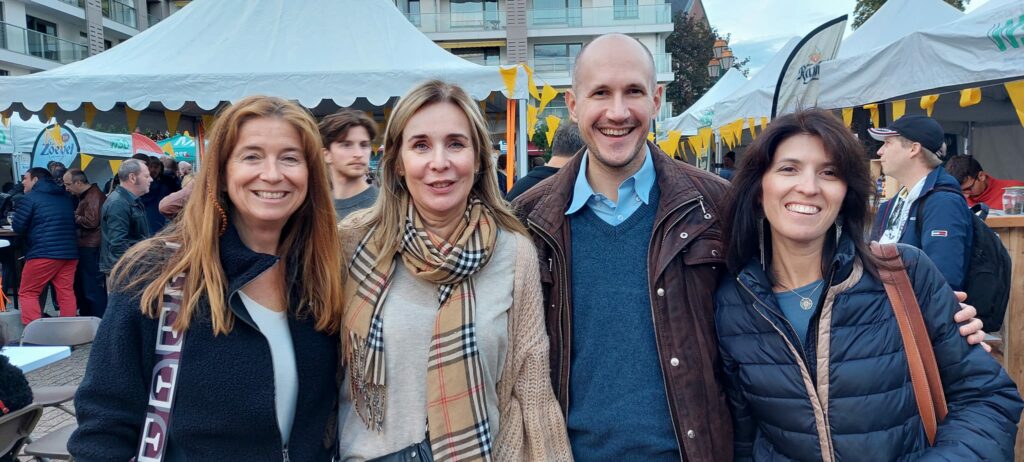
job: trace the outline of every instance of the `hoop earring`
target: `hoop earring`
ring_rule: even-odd
[[[835,226],[836,229],[835,234],[835,249],[838,249],[840,241],[842,234],[842,217],[840,216],[836,219]]]
[[[762,214],[758,220],[759,225],[758,228],[758,238],[760,254],[760,258],[763,271],[767,272],[765,254],[765,243],[764,228],[765,218]]]

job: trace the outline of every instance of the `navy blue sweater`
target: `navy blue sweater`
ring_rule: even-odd
[[[78,259],[77,234],[74,219],[74,208],[70,196],[60,187],[51,181],[39,180],[28,194],[17,205],[12,227],[15,232],[25,236],[27,245],[26,260],[41,258],[64,260]]]
[[[624,222],[614,227],[605,222],[587,206],[570,217],[572,233],[572,348],[568,422],[568,429],[575,460],[585,461],[679,461],[680,454],[673,427],[658,354],[648,288],[647,257],[659,196],[656,186],[651,192],[649,204],[642,206]]]
[[[220,240],[222,266],[228,281],[228,295],[236,321],[230,335],[213,336],[208,309],[197,315],[186,332],[170,426],[169,461],[212,461],[216,460],[281,461],[283,447],[276,419],[274,374],[269,346],[247,313],[236,292],[279,260],[275,257],[254,252],[244,246],[233,227]],[[154,351],[157,321],[140,314],[138,289],[129,293],[114,291],[93,346],[85,377],[75,398],[79,426],[67,447],[79,462],[129,460],[136,451],[145,414],[152,370],[157,357]],[[295,350],[299,392],[288,449],[292,461],[329,461],[336,436],[333,426],[338,389],[336,380],[338,337],[314,331],[312,317],[296,318],[293,304],[288,319]],[[299,298],[294,290],[292,300]]]

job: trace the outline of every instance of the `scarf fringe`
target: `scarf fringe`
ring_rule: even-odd
[[[357,413],[368,429],[378,433],[382,432],[387,400],[387,392],[386,385],[372,382],[368,358],[369,348],[365,339],[350,332],[349,339],[349,344],[346,349],[351,379],[350,384],[351,393]]]

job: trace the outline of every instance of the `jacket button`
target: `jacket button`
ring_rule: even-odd
[[[689,439],[693,439],[696,437],[696,433],[692,429],[687,431],[687,436]]]
[[[721,254],[720,253],[717,249],[713,249],[711,252],[712,256],[717,257]]]
[[[665,290],[662,288],[658,288],[656,292],[659,297],[663,297],[665,293]]]
[[[680,238],[684,239],[688,238],[688,233],[684,232],[680,234]]]
[[[670,362],[671,366],[675,367],[679,365],[680,361],[678,360],[679,359],[674,357],[670,359]]]

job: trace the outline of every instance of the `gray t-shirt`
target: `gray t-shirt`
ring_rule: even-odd
[[[349,214],[358,210],[370,207],[376,200],[378,196],[379,190],[375,185],[370,185],[368,189],[352,197],[345,199],[334,199],[334,206],[338,220],[344,219]]]

